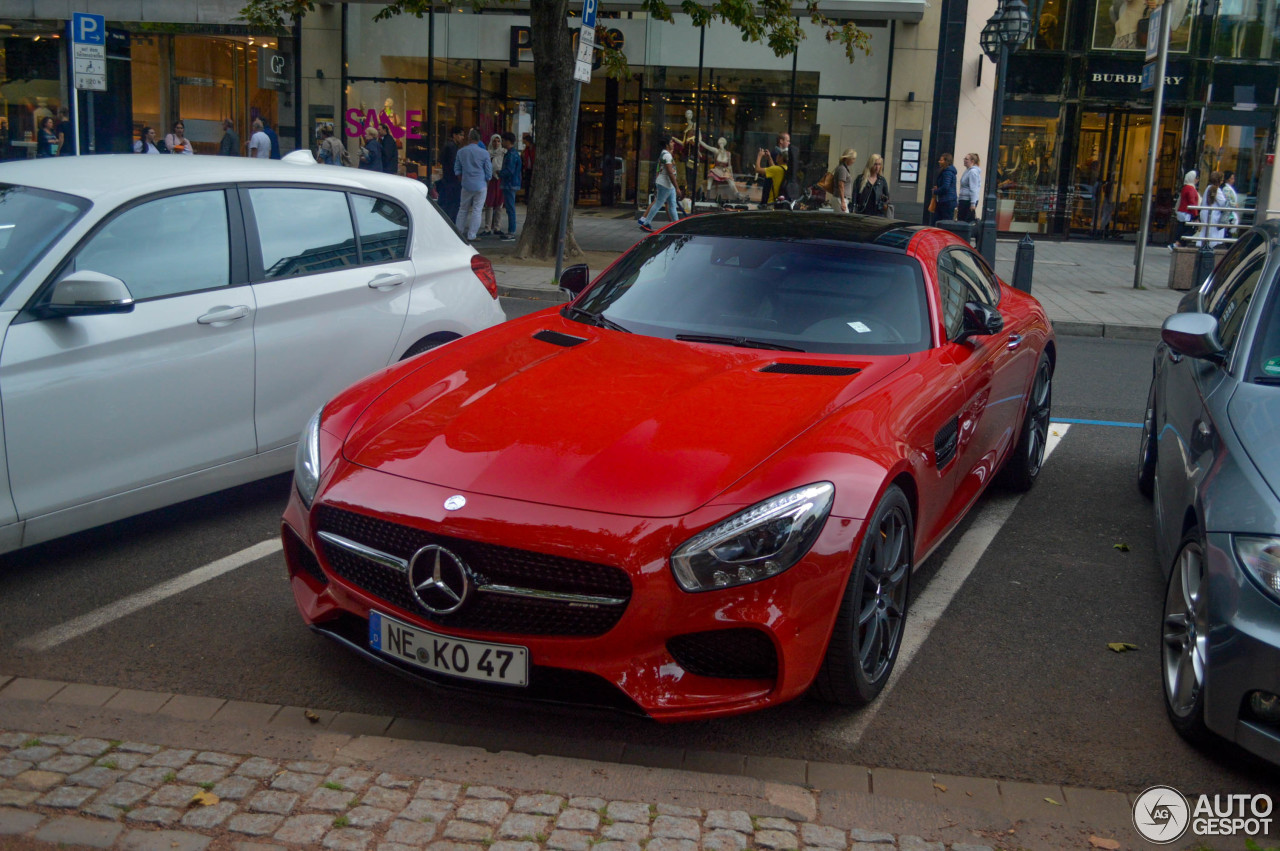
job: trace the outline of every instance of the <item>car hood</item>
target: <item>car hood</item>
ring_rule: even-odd
[[[679,517],[705,504],[813,424],[850,402],[908,361],[908,356],[837,357],[688,343],[596,328],[545,313],[514,321],[443,347],[441,356],[387,389],[357,420],[343,445],[346,459],[363,467],[448,488],[559,506],[646,517]],[[818,375],[760,371],[774,363],[857,369],[856,375]]]
[[[1228,404],[1228,417],[1237,437],[1245,451],[1267,483],[1273,494],[1280,498],[1280,441],[1276,441],[1276,424],[1280,422],[1280,387],[1243,383],[1237,387]]]

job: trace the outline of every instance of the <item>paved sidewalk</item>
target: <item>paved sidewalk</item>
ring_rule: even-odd
[[[1037,240],[1031,293],[1041,301],[1059,334],[1156,340],[1163,320],[1175,310],[1183,293],[1167,288],[1171,255],[1165,246],[1148,248],[1144,265],[1144,289],[1133,288],[1135,247],[1132,243],[1088,240],[1053,241]],[[614,210],[599,212],[575,211],[574,232],[580,247],[590,253],[592,271],[645,236],[629,211]],[[482,239],[476,242],[477,249],[492,260],[503,295],[561,299],[551,280],[555,270],[547,264],[526,264],[513,258],[514,244]],[[1017,240],[1003,239],[998,243],[996,271],[1007,281],[1012,279]],[[521,222],[525,210],[518,208]]]
[[[349,851],[785,851],[986,851],[993,849],[1145,848],[1129,819],[1133,796],[1114,792],[818,763],[566,741],[528,729],[503,733],[400,719],[0,676],[0,849],[36,849],[51,845],[121,849],[264,851],[271,848],[322,848]]]

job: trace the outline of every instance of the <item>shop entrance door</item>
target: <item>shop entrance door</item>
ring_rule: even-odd
[[[1126,109],[1093,110],[1087,107],[1081,112],[1075,157],[1074,182],[1070,212],[1071,229],[1102,238],[1117,238],[1136,233],[1139,225],[1151,136],[1151,116],[1149,111]],[[1184,119],[1179,115],[1164,115],[1155,179],[1155,202],[1152,213],[1152,233],[1156,241],[1165,241],[1176,193],[1181,183],[1178,169]]]

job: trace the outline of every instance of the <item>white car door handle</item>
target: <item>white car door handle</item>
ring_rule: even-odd
[[[237,306],[217,306],[207,313],[198,317],[197,322],[203,325],[216,325],[228,323],[244,318],[250,313],[250,309],[246,304]]]
[[[384,273],[376,276],[368,283],[368,287],[376,289],[389,289],[401,285],[407,281],[407,276],[402,273]]]

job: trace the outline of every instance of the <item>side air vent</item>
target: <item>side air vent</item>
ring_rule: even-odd
[[[544,342],[563,347],[572,347],[580,344],[586,342],[586,339],[564,334],[549,330],[541,330],[533,335],[533,338]]]
[[[955,457],[958,447],[958,418],[951,418],[935,436],[935,465],[938,470],[945,468]]]
[[[759,370],[762,373],[773,373],[820,376],[847,376],[857,374],[861,369],[849,367],[841,367],[815,364],[793,363],[773,363]]]

